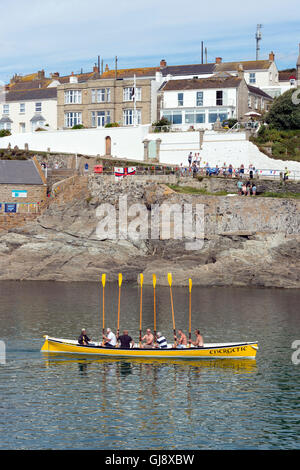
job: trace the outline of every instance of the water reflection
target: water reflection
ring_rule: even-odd
[[[148,374],[151,372],[159,370],[160,366],[165,365],[175,365],[185,367],[189,372],[192,367],[198,369],[199,371],[204,368],[213,368],[233,371],[240,373],[251,373],[257,370],[256,360],[246,359],[239,359],[189,360],[174,359],[154,358],[149,359],[145,358],[132,358],[128,359],[112,358],[100,358],[90,359],[92,358],[83,359],[71,354],[66,358],[60,354],[45,352],[42,353],[46,366],[49,367],[53,364],[59,364],[63,365],[71,363],[76,363],[80,366],[84,365],[86,371],[88,364],[103,364],[103,373],[110,371],[108,375],[111,374],[111,367],[106,367],[118,364],[115,368],[116,373],[123,375],[127,375],[132,373],[132,368],[138,364],[140,364],[139,373]],[[174,367],[174,377],[176,378],[177,369]]]

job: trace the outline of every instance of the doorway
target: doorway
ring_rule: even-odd
[[[105,139],[105,155],[111,155],[111,137],[109,136],[108,135]]]

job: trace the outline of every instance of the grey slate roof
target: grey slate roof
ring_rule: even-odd
[[[33,161],[31,160],[0,160],[0,184],[11,184],[34,185],[43,185],[43,182],[39,173]]]
[[[202,74],[212,74],[214,73],[215,65],[214,63],[210,63],[208,64],[195,64],[187,65],[167,66],[162,68],[161,71],[163,75],[163,76],[167,76],[169,74],[176,76],[177,75],[192,75],[196,76]]]
[[[56,98],[57,96],[57,89],[55,88],[38,88],[36,89],[26,90],[10,91],[6,93],[5,97],[5,101],[8,103],[14,101],[36,100],[39,99],[47,99]]]
[[[247,84],[248,89],[251,93],[256,94],[263,97],[268,99],[273,100],[273,98],[262,90],[260,88],[252,86],[252,85]]]
[[[0,123],[13,123],[13,122],[8,116],[4,116],[0,119]]]
[[[44,117],[40,114],[36,114],[31,118],[30,122],[33,122],[46,121]]]

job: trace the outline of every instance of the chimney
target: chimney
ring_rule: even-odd
[[[272,50],[269,54],[269,61],[274,62],[275,59],[275,55],[273,51]]]
[[[38,79],[44,79],[45,78],[45,74],[44,70],[40,70],[42,71],[38,71]]]
[[[160,62],[160,68],[163,68],[167,66],[166,60],[164,59],[163,58]]]
[[[243,65],[240,63],[237,68],[238,73],[238,77],[242,79],[244,78],[244,72]]]
[[[93,68],[93,72],[95,73],[99,73],[99,67],[95,64]]]
[[[222,57],[216,57],[215,62],[217,64],[223,63],[222,62]]]
[[[105,72],[108,72],[109,70],[108,64],[106,64],[105,68]]]

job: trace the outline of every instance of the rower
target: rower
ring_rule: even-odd
[[[186,336],[180,328],[178,331],[179,336],[177,348],[185,348],[187,345],[187,338]]]
[[[160,333],[162,332],[157,332],[157,346],[159,349],[163,349],[167,348],[167,341],[165,337]]]
[[[192,344],[196,347],[203,347],[204,343],[203,341],[203,337],[201,336],[200,331],[201,330],[197,329],[195,330],[196,340],[197,341],[192,341]]]
[[[154,338],[153,334],[152,334],[150,329],[147,329],[146,331],[146,335],[141,339],[146,341],[146,343],[141,346],[146,349],[151,349],[153,348]]]
[[[112,347],[114,348],[116,346],[117,342],[115,334],[112,332],[110,328],[107,328],[106,332],[106,336],[104,335],[103,334],[104,346],[108,347]]]
[[[132,338],[128,335],[128,330],[124,330],[123,333],[123,335],[117,337],[117,339],[120,343],[121,344],[121,348],[125,348],[128,349],[130,348],[130,344],[131,344],[133,348],[134,344],[134,342]]]
[[[81,334],[78,339],[78,343],[81,345],[88,345],[91,340],[90,339],[87,335],[86,333],[86,329],[84,327],[81,332]]]

